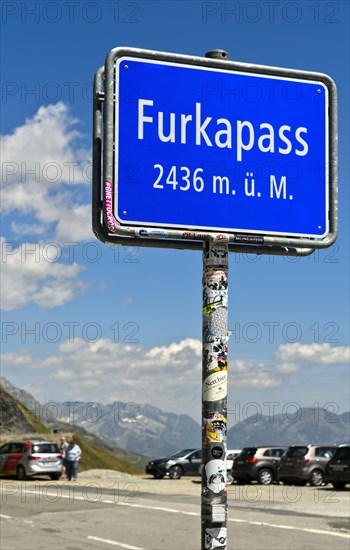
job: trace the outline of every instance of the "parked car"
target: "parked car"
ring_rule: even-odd
[[[339,489],[343,489],[346,484],[350,484],[350,445],[340,445],[335,451],[332,457],[329,461],[326,468],[326,483],[330,482],[334,488]]]
[[[268,485],[277,479],[277,470],[280,459],[287,447],[278,447],[270,446],[268,447],[245,447],[242,451],[234,460],[231,472],[234,479],[238,484],[244,484],[256,481],[261,484]]]
[[[313,486],[319,486],[323,484],[325,480],[326,467],[328,462],[334,454],[336,447],[329,445],[295,445],[288,448],[280,461],[278,472],[278,479],[285,484],[293,484],[304,485],[308,482]]]
[[[62,473],[62,467],[60,450],[57,444],[50,441],[28,440],[18,440],[16,441],[9,441],[0,447],[0,474],[5,475],[16,475],[19,480],[23,480],[34,475],[48,475],[51,479],[55,480],[59,479]]]
[[[240,454],[242,450],[227,450],[226,458],[227,478],[227,484],[232,484],[234,479],[231,472],[233,464],[234,458]]]
[[[199,449],[184,449],[168,456],[164,458],[158,458],[150,461],[146,466],[146,473],[153,475],[156,479],[160,479],[168,475],[171,479],[179,479],[184,475],[192,475],[190,476],[200,475],[202,460],[202,451]]]

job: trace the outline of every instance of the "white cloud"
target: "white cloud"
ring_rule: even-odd
[[[55,262],[47,258],[47,245],[44,240],[49,241],[58,247],[65,242],[79,243],[93,237],[91,226],[91,207],[84,194],[91,175],[91,160],[88,152],[77,145],[77,140],[81,137],[77,129],[77,120],[72,117],[66,104],[60,103],[39,108],[38,112],[9,134],[1,137],[2,163],[2,209],[5,214],[11,214],[12,219],[10,227],[22,244],[13,251],[4,238],[2,242],[5,259],[3,268],[2,309],[8,311],[31,303],[50,308],[61,306],[73,298],[84,289],[84,284],[78,279],[83,268],[75,263],[68,265],[61,263],[57,257]],[[41,242],[30,242],[28,236],[39,238]]]
[[[72,299],[86,287],[79,277],[83,268],[76,263],[68,265],[47,261],[42,253],[42,245],[38,243],[22,243],[17,249],[4,255],[5,260],[2,265],[1,308],[5,311],[10,311],[32,302],[40,306],[50,308],[61,306]],[[6,250],[7,244],[5,240],[1,239],[2,250]]]
[[[45,232],[45,227],[44,225],[36,224],[24,224],[13,221],[11,224],[11,228],[13,232],[19,235],[43,235]]]
[[[201,361],[202,355],[202,344],[200,341],[188,338],[178,343],[173,343],[167,346],[155,347],[149,350],[145,355],[146,360],[150,360],[159,364],[169,364],[177,365],[191,361],[196,364]]]
[[[247,387],[263,389],[269,389],[279,387],[282,383],[282,379],[277,376],[273,366],[263,362],[246,359],[237,359],[230,364],[230,370],[234,373],[232,376],[232,385],[236,387]]]
[[[73,379],[74,377],[74,375],[72,371],[65,369],[59,369],[54,373],[53,378],[57,380],[61,380],[68,381]]]
[[[88,152],[75,146],[80,134],[75,128],[77,121],[69,113],[67,106],[61,103],[40,108],[33,118],[26,120],[25,124],[17,128],[10,134],[1,137],[2,161],[2,208],[5,213],[16,211],[21,216],[12,227],[17,232],[22,229],[26,232],[31,228],[37,233],[39,228],[45,227],[47,231],[55,227],[57,239],[85,240],[91,237],[90,206],[82,201],[80,191],[89,181],[91,174],[91,160]],[[30,221],[22,219],[30,215]],[[33,216],[35,221],[40,223],[33,223]]]
[[[300,365],[297,363],[290,362],[286,362],[277,365],[276,370],[279,372],[288,374],[298,372],[300,369]]]
[[[107,338],[102,338],[95,342],[88,341],[76,337],[73,341],[63,341],[53,354],[43,359],[33,360],[26,350],[22,362],[19,353],[14,357],[7,355],[4,359],[4,365],[41,371],[46,373],[45,382],[47,389],[51,392],[50,399],[57,395],[64,393],[65,399],[102,402],[106,403],[116,399],[124,401],[148,402],[167,410],[175,407],[178,412],[185,411],[192,415],[195,404],[200,404],[200,397],[202,374],[202,341],[190,338],[164,346],[147,347],[115,342]],[[232,362],[229,368],[229,379],[234,387],[256,388],[261,390],[279,387],[282,383],[281,377],[276,377],[273,367],[261,362],[240,359]]]
[[[170,404],[176,402],[180,412],[193,406],[192,396],[199,404],[201,381],[201,356],[197,353],[201,346],[200,341],[189,339],[158,348],[146,348],[142,346],[114,342],[109,339],[101,339],[96,342],[90,342],[78,337],[71,342],[67,341],[62,342],[53,354],[43,359],[31,357],[27,350],[2,355],[2,361],[6,372],[22,369],[34,371],[40,370],[41,375],[38,381],[38,390],[45,384],[48,400],[58,400],[57,396],[64,394],[65,399],[104,402],[111,402],[117,394],[122,401],[149,402],[168,410]]]
[[[46,400],[63,400],[60,396],[64,395],[64,400],[76,400],[106,403],[117,400],[141,403],[151,403],[165,410],[175,410],[197,416],[201,398],[202,344],[199,340],[189,338],[163,346],[148,347],[115,342],[108,338],[100,338],[96,343],[79,337],[72,341],[66,340],[60,343],[56,349],[44,358],[34,358],[27,349],[3,355],[4,375],[8,372],[23,371],[41,374],[37,381],[39,395],[46,395]],[[290,383],[290,377],[299,371],[300,365],[295,361],[273,361],[269,362],[238,358],[230,361],[228,372],[229,388],[235,392],[238,387],[250,391],[267,392]],[[279,346],[276,355],[280,358],[297,354],[295,346]],[[327,345],[328,357],[334,357],[336,348],[330,351]]]
[[[3,166],[2,177],[3,183],[10,185],[16,182],[27,183],[48,183],[52,185],[58,185],[62,183],[85,183],[81,164],[89,160],[86,151],[74,148],[74,142],[80,137],[80,133],[74,129],[78,121],[69,114],[68,108],[63,102],[40,107],[37,113],[31,118],[26,120],[22,126],[18,127],[10,134],[1,137]]]
[[[332,347],[329,343],[324,343],[320,344],[316,343],[308,344],[295,343],[291,344],[280,345],[275,355],[276,358],[284,363],[303,362],[326,365],[337,364],[348,364],[350,357],[350,348],[347,346]]]
[[[4,365],[8,365],[12,368],[20,367],[25,368],[30,368],[34,369],[36,366],[36,362],[34,358],[30,355],[29,351],[23,349],[12,352],[6,353],[1,355],[1,360]]]

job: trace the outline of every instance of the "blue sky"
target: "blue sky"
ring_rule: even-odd
[[[90,223],[92,112],[92,82],[95,71],[103,64],[108,51],[118,45],[201,56],[214,47],[228,51],[232,60],[328,73],[337,84],[339,97],[339,209],[340,231],[336,244],[307,258],[260,257],[230,254],[229,293],[229,424],[256,412],[268,414],[271,409],[293,414],[296,405],[327,407],[331,413],[349,410],[349,102],[349,5],[347,1],[239,2],[106,1],[102,2],[2,2],[2,39],[2,226],[1,230],[3,267],[2,324],[3,375],[44,402],[71,400],[105,403],[118,400],[153,404],[167,410],[200,418],[201,366],[201,292],[202,260],[200,251],[113,248],[94,239]]]

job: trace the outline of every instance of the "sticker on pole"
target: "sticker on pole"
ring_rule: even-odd
[[[221,371],[219,372],[215,372],[206,377],[203,383],[203,392],[202,390],[203,401],[212,402],[220,400],[224,398],[227,393],[227,371]]]

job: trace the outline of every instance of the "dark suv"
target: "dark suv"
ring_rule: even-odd
[[[179,479],[184,475],[196,476],[200,474],[202,463],[202,451],[199,449],[185,449],[163,458],[158,458],[151,461],[146,465],[146,473],[153,475],[156,479],[160,479],[168,475],[171,479]]]
[[[289,447],[281,459],[278,471],[278,479],[285,484],[291,484],[304,485],[308,482],[313,486],[319,486],[323,484],[325,480],[326,467],[328,462],[334,454],[336,447],[328,445],[295,445]]]
[[[326,482],[330,482],[335,489],[343,489],[346,484],[350,484],[350,445],[340,445],[336,450],[333,456],[329,461],[327,465],[326,472]]]
[[[282,456],[286,448],[284,447],[245,447],[242,451],[234,460],[231,472],[234,479],[238,484],[244,484],[256,481],[261,484],[268,485],[277,479],[277,470],[281,456]]]

